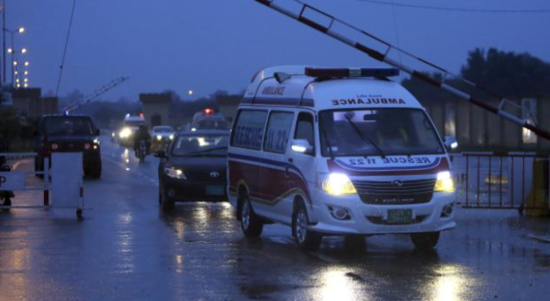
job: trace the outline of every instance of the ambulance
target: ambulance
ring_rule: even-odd
[[[408,234],[417,250],[430,250],[436,247],[441,232],[454,228],[455,188],[447,148],[423,106],[403,86],[388,79],[399,74],[398,69],[320,68],[300,66],[266,68],[255,75],[239,106],[231,134],[228,155],[228,198],[236,210],[236,216],[246,237],[260,236],[265,224],[280,223],[291,227],[294,240],[302,250],[315,250],[320,247],[323,236],[337,235],[359,237],[387,234]]]

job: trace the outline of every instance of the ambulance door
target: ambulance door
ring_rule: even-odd
[[[300,195],[308,205],[312,201],[310,195],[310,190],[315,186],[316,160],[315,153],[316,155],[315,138],[314,116],[311,112],[303,111],[298,114],[298,115],[294,132],[290,141],[299,139],[308,141],[311,149],[305,152],[299,152],[290,148],[289,155],[287,159],[292,166],[289,184],[296,194]],[[293,207],[287,209],[286,215],[291,216]]]
[[[266,121],[268,113],[267,110],[243,109],[238,113],[234,129],[233,128],[231,143],[232,148],[231,152],[228,156],[229,180],[229,186],[236,190],[239,186],[244,184],[248,190],[250,199],[254,204],[261,196],[260,168],[263,155],[261,150]]]
[[[289,187],[287,163],[287,151],[288,147],[295,115],[294,111],[278,110],[272,110],[269,115],[267,124],[263,149],[263,160],[260,170],[261,196],[264,202],[257,207],[260,214],[277,221],[287,223],[283,214],[285,212],[284,208],[288,206],[287,201]]]

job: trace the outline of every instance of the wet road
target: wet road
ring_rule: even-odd
[[[84,211],[85,220],[77,221],[73,210],[14,210],[0,213],[0,300],[295,300],[546,300],[550,292],[550,244],[532,239],[529,235],[550,237],[550,219],[527,219],[512,211],[458,211],[458,228],[443,234],[437,251],[431,255],[415,252],[407,236],[370,237],[364,245],[340,238],[327,238],[318,253],[301,253],[293,244],[288,227],[268,225],[260,239],[250,240],[244,239],[230,205],[201,203],[181,205],[171,214],[161,214],[158,209],[158,186],[156,176],[156,159],[149,157],[144,165],[139,166],[131,154],[106,139],[103,143],[104,171],[102,180],[86,180],[86,202],[93,210]],[[17,205],[41,204],[41,193],[19,193],[15,201]],[[23,161],[18,168],[30,168],[29,161]]]

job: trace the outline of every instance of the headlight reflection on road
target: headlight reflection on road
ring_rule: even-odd
[[[468,298],[465,294],[469,289],[467,284],[465,280],[465,274],[461,267],[449,265],[438,268],[435,272],[439,275],[434,285],[433,292],[434,295],[433,298],[434,301],[450,301],[467,300]]]
[[[345,301],[350,300],[370,300],[369,296],[366,296],[363,290],[360,295],[356,294],[354,285],[353,280],[346,276],[346,272],[339,270],[328,270],[322,273],[322,277],[323,285],[320,289],[319,293],[317,297],[312,299]]]
[[[183,265],[184,261],[183,260],[183,256],[181,255],[176,255],[175,259],[176,259],[177,268],[176,269],[176,273],[181,274],[183,273]]]

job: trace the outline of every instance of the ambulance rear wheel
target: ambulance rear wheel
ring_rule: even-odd
[[[440,236],[440,232],[427,232],[425,233],[417,233],[411,234],[411,240],[417,249],[421,251],[429,251],[434,249],[438,243]]]
[[[242,197],[241,214],[241,227],[243,232],[245,236],[251,238],[258,237],[262,234],[264,224],[262,220],[255,214],[250,202],[250,200],[247,194]]]
[[[292,233],[296,243],[301,250],[308,251],[314,251],[318,250],[322,242],[322,235],[308,229],[309,219],[304,204],[300,201],[296,206],[292,218]]]

